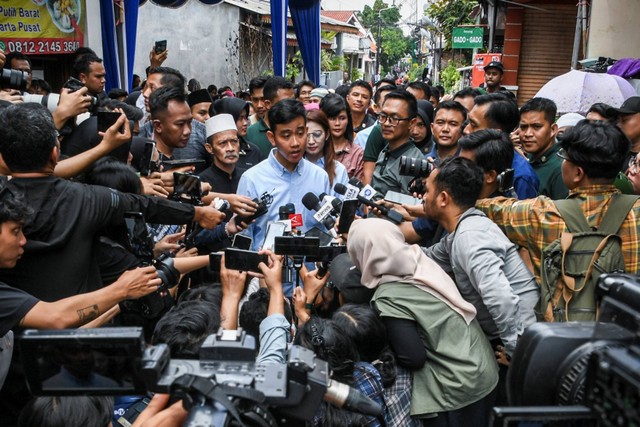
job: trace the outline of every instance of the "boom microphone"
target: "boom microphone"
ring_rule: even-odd
[[[324,395],[324,400],[340,408],[343,408],[361,414],[373,416],[378,416],[382,415],[382,407],[377,403],[359,391],[343,383],[337,382],[332,380]]]

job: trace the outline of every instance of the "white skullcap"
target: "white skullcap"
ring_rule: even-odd
[[[208,138],[214,134],[229,130],[237,130],[236,122],[231,114],[219,114],[210,118],[205,122],[206,128],[206,137]]]
[[[585,119],[585,117],[577,113],[568,113],[563,115],[558,119],[556,123],[559,129],[560,128],[568,126],[574,126],[580,121]]]

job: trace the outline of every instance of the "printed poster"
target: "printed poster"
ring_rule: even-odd
[[[0,50],[7,52],[17,51],[29,55],[57,54],[72,53],[83,45],[86,21],[85,0],[0,0]]]

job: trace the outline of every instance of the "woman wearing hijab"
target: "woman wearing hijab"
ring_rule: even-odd
[[[492,349],[475,317],[476,309],[463,299],[451,278],[416,245],[407,245],[399,228],[386,220],[373,218],[354,222],[349,232],[348,251],[354,264],[362,272],[361,285],[376,290],[371,302],[385,324],[391,345],[398,357],[398,362],[413,371],[413,388],[411,402],[411,415],[422,420],[424,426],[487,426],[495,397],[495,390],[498,380],[498,369]]]

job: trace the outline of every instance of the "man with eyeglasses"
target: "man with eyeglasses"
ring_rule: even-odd
[[[613,184],[617,174],[628,160],[629,141],[618,127],[609,123],[582,121],[559,137],[560,150],[556,153],[563,161],[561,166],[562,178],[569,191],[568,199],[577,200],[590,226],[597,229],[611,203],[613,197],[620,193]],[[476,206],[498,225],[512,242],[529,250],[536,278],[541,283],[541,270],[542,250],[566,232],[566,225],[552,199],[544,196],[539,197],[523,200],[503,198],[484,199],[477,202]],[[640,252],[639,248],[640,218],[640,201],[637,199],[618,232],[627,273],[634,274],[640,273]]]
[[[410,130],[416,121],[417,109],[417,102],[414,96],[405,90],[398,90],[387,94],[378,117],[383,137],[387,144],[380,153],[375,165],[371,185],[379,193],[384,195],[389,191],[401,192],[409,195],[408,186],[413,177],[400,175],[399,165],[402,155],[411,158],[424,158],[423,154],[413,143],[410,136]]]

